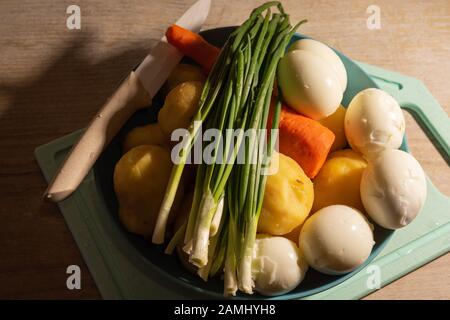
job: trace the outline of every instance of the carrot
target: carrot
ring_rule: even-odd
[[[333,132],[316,121],[301,115],[284,105],[281,111],[279,125],[279,152],[292,158],[301,166],[307,176],[311,178],[315,177],[324,163],[327,157],[335,138],[335,136]],[[272,123],[270,119],[268,123]]]
[[[191,58],[196,62],[201,65],[206,73],[209,73],[218,57],[221,50],[211,44],[198,34],[174,24],[167,29],[166,33],[166,37],[169,43],[177,48],[185,55]]]

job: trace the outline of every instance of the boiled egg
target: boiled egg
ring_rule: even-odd
[[[281,89],[282,95],[288,105],[300,113],[315,120],[320,120],[334,113],[339,106],[343,96],[342,80],[326,60],[316,53],[304,49],[300,50],[294,50],[286,53],[280,61],[278,65],[278,83]]]
[[[426,199],[427,189],[425,174],[420,165],[414,157],[404,151],[398,150],[385,150],[379,154],[376,158],[369,160],[368,165],[362,176],[360,192],[362,201],[367,213],[376,223],[385,228],[390,229],[395,229],[403,227],[409,224],[418,214],[423,207]]]
[[[272,296],[283,294],[292,290],[298,286],[303,279],[308,268],[308,266],[299,249],[295,243],[283,237],[264,235],[258,235],[254,247],[254,256],[252,264],[252,273],[256,291],[263,295]]]
[[[352,148],[368,157],[386,149],[396,149],[400,147],[405,130],[405,120],[399,105],[395,99],[387,93],[377,88],[369,88],[360,92],[353,98],[348,107],[345,117],[344,128],[347,139]]]
[[[345,67],[342,61],[336,53],[329,47],[322,42],[311,39],[302,39],[297,41],[296,41],[289,47],[288,51],[301,50],[305,50],[315,54],[321,58],[326,61],[336,74],[340,82],[342,91],[345,91],[347,84],[347,75]]]
[[[335,275],[347,273],[355,269],[365,262],[371,252],[374,242],[372,227],[362,213],[352,207],[341,205],[332,205],[321,209],[316,212],[306,221],[300,233],[299,242],[300,248],[303,253],[308,264],[313,268],[318,271],[326,274]]]

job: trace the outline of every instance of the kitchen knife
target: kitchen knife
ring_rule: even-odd
[[[150,52],[136,70],[132,72],[121,84],[92,120],[55,175],[45,193],[44,197],[56,202],[63,200],[76,190],[96,161],[101,153],[115,135],[129,118],[133,114],[139,109],[151,105],[151,100],[161,87],[173,69],[182,58],[182,54],[176,48],[169,44],[164,36]],[[178,25],[198,33],[208,14],[210,6],[210,0],[199,0],[188,9],[176,23]]]

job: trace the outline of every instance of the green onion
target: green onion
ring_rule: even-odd
[[[168,215],[172,206],[185,164],[200,132],[199,128],[194,126],[195,121],[199,121],[208,129],[217,129],[220,135],[213,145],[213,158],[211,162],[198,164],[197,169],[193,201],[187,222],[176,232],[167,249],[170,253],[181,242],[185,243],[183,249],[189,256],[189,261],[199,268],[198,273],[205,280],[224,269],[224,295],[235,295],[238,289],[251,294],[253,290],[252,267],[253,254],[259,216],[261,211],[267,177],[263,171],[269,166],[276,138],[270,134],[265,145],[265,131],[267,124],[277,66],[289,41],[297,28],[303,21],[292,28],[289,19],[280,2],[272,1],[255,8],[245,22],[231,34],[205,84],[199,103],[199,108],[189,128],[190,135],[180,153],[181,163],[174,165],[157,221],[152,239],[154,243],[163,243]],[[275,107],[271,128],[277,130],[281,104],[278,99]],[[276,7],[280,13],[271,13],[271,7]],[[223,162],[217,161],[221,150]],[[244,163],[239,163],[241,155],[245,159]],[[204,141],[202,148],[207,147]]]

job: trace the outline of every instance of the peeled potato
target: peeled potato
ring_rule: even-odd
[[[302,224],[308,215],[312,206],[314,195],[313,185],[311,181],[305,174],[300,166],[291,158],[282,154],[276,154],[274,158],[279,160],[272,162],[271,167],[278,165],[278,171],[274,175],[268,175],[262,209],[258,224],[258,232],[274,235],[283,235],[288,233],[298,226]]]
[[[313,207],[313,212],[325,207],[338,204],[350,206],[364,212],[364,208],[360,196],[360,185],[363,171],[367,166],[367,162],[363,159],[361,155],[350,149],[345,149],[331,153],[314,180],[314,193],[315,195]]]
[[[189,81],[205,81],[206,77],[202,70],[198,67],[193,65],[187,64],[178,64],[175,68],[170,74],[167,80],[166,85],[167,91],[171,90],[181,83]]]
[[[348,144],[346,139],[344,125],[344,121],[346,110],[341,104],[334,113],[327,117],[319,121],[321,124],[331,130],[335,135],[335,139],[331,147],[330,152],[342,149]]]
[[[114,182],[114,187],[119,204],[119,217],[122,223],[128,231],[147,237],[152,235],[168,181],[170,176],[172,165],[169,152],[165,149],[159,146],[153,145],[142,145],[132,149],[122,156],[116,165],[113,178]],[[177,210],[180,196],[182,193],[182,187],[176,197],[172,211]]]
[[[158,115],[158,121],[164,134],[169,137],[173,130],[180,128],[188,128],[192,118],[197,110],[199,101],[203,87],[203,82],[197,81],[188,81],[190,82],[185,82],[178,85],[170,91],[166,98],[163,106]]]
[[[167,140],[164,135],[158,123],[154,123],[143,126],[137,127],[131,130],[127,135],[124,140],[123,145],[123,152],[125,153],[133,148],[137,146],[144,145],[153,145],[166,146]]]

